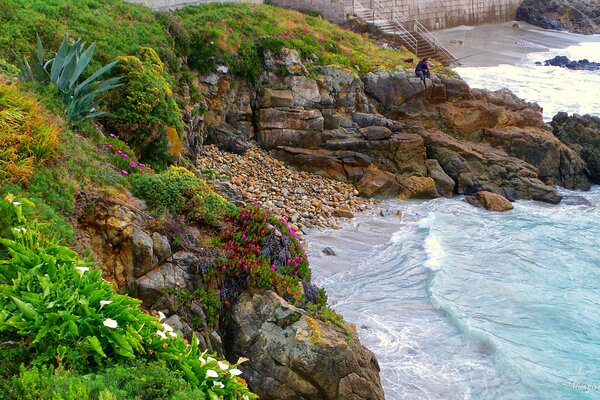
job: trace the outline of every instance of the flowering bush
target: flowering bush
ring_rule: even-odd
[[[171,327],[155,317],[142,312],[139,300],[114,293],[111,285],[102,278],[100,271],[81,261],[75,252],[58,244],[40,231],[38,222],[27,222],[22,214],[21,202],[8,195],[5,200],[15,207],[17,223],[13,230],[14,239],[0,239],[0,244],[8,249],[10,257],[0,260],[0,340],[20,338],[32,356],[29,361],[34,365],[52,364],[87,371],[108,364],[141,358],[162,361],[171,368],[181,371],[188,382],[211,398],[256,398],[248,390],[240,375],[237,365],[218,360],[199,350],[196,336],[189,345]]]
[[[114,134],[110,134],[105,143],[106,148],[113,154],[112,161],[117,168],[124,175],[128,175],[136,173],[148,174],[149,173],[153,173],[152,165],[139,162],[135,154],[127,144],[118,138]]]
[[[248,278],[249,283],[268,289],[272,289],[285,298],[298,304],[306,302],[306,291],[304,283],[309,284],[311,279],[311,273],[307,259],[301,245],[296,238],[296,234],[287,224],[285,220],[255,205],[237,210],[230,219],[231,228],[224,230],[221,240],[224,244],[226,256],[220,263],[221,271],[228,276],[243,277]]]

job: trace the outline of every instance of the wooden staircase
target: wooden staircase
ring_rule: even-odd
[[[368,7],[364,6],[356,0],[353,0],[353,11],[355,16],[370,24],[377,26],[383,33],[396,35],[401,39],[407,49],[414,53],[419,58],[432,58],[446,65],[457,62],[457,58],[448,50],[444,47],[442,43],[417,20],[407,21],[397,9],[385,10],[378,0],[369,0]]]

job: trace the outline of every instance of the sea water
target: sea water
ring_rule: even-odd
[[[389,200],[381,205],[385,215],[361,215],[339,231],[315,232],[308,236],[309,253],[315,281],[327,289],[331,306],[356,325],[361,342],[376,354],[387,399],[504,399],[508,400],[553,399],[600,399],[600,189],[597,185],[588,192],[569,192],[561,189],[561,194],[584,197],[589,205],[552,205],[531,201],[516,201],[514,211],[495,213],[471,207],[460,198],[402,202]],[[530,54],[517,66],[498,66],[458,70],[471,85],[493,89],[506,86],[529,101],[537,101],[545,108],[545,118],[549,119],[557,111],[597,114],[600,110],[595,96],[600,88],[599,73],[563,70],[535,65],[535,61],[554,56],[547,52]],[[600,61],[600,47],[592,42],[555,52],[578,60],[584,55],[591,61]],[[325,256],[321,250],[326,246],[334,249],[336,256]],[[401,210],[401,219],[394,214]]]
[[[536,51],[529,54],[514,65],[505,64],[489,67],[482,67],[474,66],[453,68],[472,88],[483,88],[491,90],[507,88],[520,97],[530,102],[537,102],[543,109],[544,120],[549,120],[560,111],[566,111],[570,113],[585,114],[600,116],[600,71],[571,70],[561,67],[543,65],[545,61],[559,55],[566,56],[571,60],[576,61],[586,59],[592,62],[600,62],[600,42],[588,42],[570,46],[564,49],[552,49],[540,48]]]

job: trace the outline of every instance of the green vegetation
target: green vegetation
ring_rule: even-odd
[[[16,183],[25,183],[31,179],[35,168],[41,165],[46,161],[56,155],[56,151],[59,134],[59,126],[42,112],[38,101],[28,96],[24,96],[15,88],[0,82],[0,181]]]
[[[111,63],[101,68],[81,83],[80,78],[92,59],[96,44],[92,43],[88,48],[80,38],[73,45],[69,44],[66,34],[55,56],[47,61],[44,57],[44,51],[41,39],[37,36],[37,49],[31,48],[29,52],[32,66],[27,59],[15,53],[16,58],[22,74],[25,81],[36,81],[44,85],[51,83],[56,87],[58,96],[65,105],[68,119],[72,121],[82,118],[94,118],[106,114],[106,112],[95,110],[99,103],[96,98],[102,93],[118,87],[119,76],[105,81],[97,81],[100,76],[109,72],[117,62]]]
[[[376,68],[392,68],[398,65],[404,65],[403,59],[409,57],[409,53],[382,48],[358,34],[352,33],[322,19],[294,11],[269,6],[234,3],[227,4],[210,4],[182,9],[164,19],[169,31],[174,38],[178,55],[187,56],[189,67],[201,71],[211,70],[218,63],[223,62],[239,74],[256,78],[262,53],[266,48],[277,52],[283,47],[295,49],[310,65],[337,65],[364,72],[370,71]]]
[[[31,202],[8,195],[5,200],[13,206],[12,211],[16,222],[12,229],[14,239],[0,239],[0,245],[7,249],[10,256],[0,260],[0,342],[34,366],[53,365],[61,370],[66,369],[81,373],[116,363],[126,364],[141,359],[160,361],[173,370],[180,371],[187,382],[208,397],[237,398],[243,395],[254,397],[237,376],[241,373],[236,367],[210,357],[200,351],[196,337],[188,344],[168,325],[145,313],[139,307],[140,301],[114,292],[112,286],[101,277],[101,272],[81,261],[75,252],[58,244],[40,229],[40,223],[27,221],[23,214],[23,206],[34,206]],[[21,337],[19,342],[9,340]]]
[[[164,363],[141,361],[137,360],[130,365],[118,365],[99,371],[94,374],[78,375],[66,370],[55,370],[52,366],[33,367],[29,369],[21,366],[16,374],[8,380],[0,380],[0,395],[7,400],[38,400],[42,399],[71,400],[152,400],[160,399],[181,400],[202,400],[207,398],[201,389],[196,389],[188,382],[184,378],[182,373],[168,368]]]
[[[118,64],[114,74],[123,77],[123,85],[109,94],[104,102],[106,109],[114,116],[105,122],[109,129],[117,132],[120,137],[132,145],[135,151],[142,159],[158,161],[163,166],[167,165],[170,158],[167,148],[167,129],[175,129],[180,136],[182,129],[181,116],[172,91],[166,75],[164,65],[154,50],[143,46],[133,56],[122,56],[118,58]]]
[[[185,215],[190,221],[203,222],[215,226],[235,209],[233,205],[211,190],[205,182],[183,167],[171,167],[160,174],[146,175],[136,175],[131,178],[132,188],[135,195],[148,201],[149,206],[160,212],[168,212],[174,215],[179,213]]]

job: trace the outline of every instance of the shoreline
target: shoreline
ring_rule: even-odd
[[[529,54],[535,52],[547,52],[553,49],[561,49],[582,43],[600,42],[600,35],[586,35],[557,31],[548,30],[520,21],[512,21],[507,23],[482,25],[473,27],[462,26],[434,32],[435,36],[459,59],[460,67],[491,67],[505,64],[514,65]],[[519,28],[512,28],[516,24]]]

